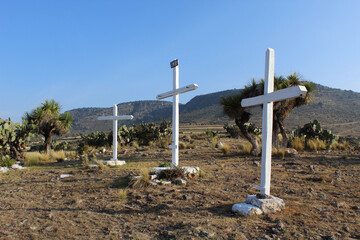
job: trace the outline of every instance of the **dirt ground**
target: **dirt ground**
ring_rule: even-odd
[[[180,151],[180,165],[185,166],[197,166],[206,173],[194,179],[189,179],[186,186],[161,186],[138,189],[127,188],[126,198],[122,200],[119,193],[125,189],[127,176],[143,167],[156,167],[161,162],[171,162],[171,151],[159,149],[129,150],[119,158],[128,162],[125,166],[100,170],[83,168],[80,160],[71,160],[61,163],[51,162],[40,166],[27,168],[23,170],[12,170],[0,176],[0,239],[7,239],[360,239],[360,155],[356,153],[300,153],[297,157],[273,158],[272,169],[271,194],[285,200],[286,209],[281,212],[257,216],[243,217],[233,214],[230,209],[234,203],[244,202],[246,195],[258,193],[254,187],[260,184],[260,158],[240,155],[236,148],[226,155],[204,142],[194,149],[185,149]],[[60,178],[60,174],[71,174],[70,178]],[[237,139],[226,139],[229,144]]]

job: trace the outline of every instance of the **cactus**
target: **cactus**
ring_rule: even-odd
[[[29,124],[24,120],[22,125],[18,123],[14,124],[10,119],[6,120],[0,119],[0,153],[1,157],[0,161],[0,165],[9,165],[5,163],[10,161],[10,159],[19,160],[22,158],[23,151],[25,150],[25,144],[29,142],[32,135],[33,137],[34,125]]]
[[[302,128],[298,128],[290,133],[290,141],[296,137],[303,137],[307,140],[312,139],[317,139],[321,140],[326,141],[328,150],[338,139],[338,136],[332,134],[330,130],[327,130],[322,128],[320,123],[316,120],[313,120],[315,121],[305,124]]]

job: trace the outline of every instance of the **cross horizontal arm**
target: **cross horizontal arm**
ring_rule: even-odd
[[[98,120],[129,120],[133,119],[133,115],[122,115],[120,116],[102,116],[98,117]]]
[[[252,106],[261,105],[265,103],[275,102],[298,97],[304,97],[307,92],[307,90],[305,86],[294,86],[296,87],[292,87],[284,89],[279,90],[268,94],[250,98],[243,99],[241,102],[241,106],[244,107],[248,107]]]
[[[178,88],[174,90],[157,95],[157,97],[156,97],[158,100],[166,98],[179,94],[194,90],[198,88],[198,85],[196,84],[192,84],[181,88]]]

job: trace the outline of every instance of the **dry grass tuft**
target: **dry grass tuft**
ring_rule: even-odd
[[[49,155],[45,153],[35,152],[28,152],[24,153],[25,162],[25,166],[35,166],[40,164],[44,162],[48,162],[50,160]]]
[[[238,147],[240,151],[240,153],[246,155],[250,154],[252,149],[252,145],[248,142],[243,142],[239,144]]]
[[[285,159],[285,155],[286,151],[284,148],[272,148],[272,156],[282,158],[280,159]]]
[[[66,156],[63,150],[59,150],[61,151],[51,151],[50,154],[50,158],[57,161],[64,161],[66,157]]]
[[[331,150],[344,150],[348,149],[350,145],[349,142],[345,141],[340,143],[341,142],[336,141],[333,145],[332,143]]]
[[[127,189],[120,189],[118,193],[119,197],[119,201],[122,202],[124,202],[126,200],[127,194]]]
[[[187,144],[184,142],[180,141],[179,144],[180,149],[186,149],[187,148]]]
[[[327,149],[327,145],[325,141],[317,139],[309,139],[306,144],[308,149],[312,151],[322,150],[326,150]]]
[[[298,151],[303,151],[305,148],[305,138],[295,137],[291,142],[291,147],[297,150]]]
[[[132,178],[129,185],[134,188],[138,189],[142,189],[147,187],[150,185],[149,170],[148,168],[144,168],[140,169],[139,175]]]
[[[220,148],[220,149],[222,152],[222,153],[226,155],[227,154],[229,154],[230,150],[230,146],[228,144],[224,143],[223,144]]]

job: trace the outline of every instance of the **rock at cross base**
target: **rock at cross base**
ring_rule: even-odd
[[[285,204],[283,200],[281,199],[270,195],[268,198],[260,199],[255,195],[250,195],[246,197],[246,203],[257,207],[261,209],[264,213],[268,213],[273,212],[280,211],[285,208]]]
[[[263,213],[263,212],[260,208],[250,204],[244,203],[237,203],[239,204],[234,204],[232,207],[232,211],[239,214],[243,216],[255,215],[259,215]]]

